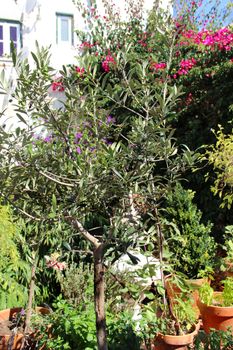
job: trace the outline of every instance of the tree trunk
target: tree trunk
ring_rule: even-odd
[[[31,317],[32,309],[32,305],[34,297],[35,282],[35,278],[37,263],[38,261],[36,253],[35,256],[32,266],[31,271],[31,276],[29,290],[28,304],[27,305],[26,316],[24,332],[24,337],[22,341],[22,346],[21,344],[20,350],[23,350],[24,348],[25,340],[25,336],[29,333],[30,327]]]
[[[106,320],[105,315],[105,297],[104,274],[104,266],[103,262],[104,248],[103,244],[101,244],[96,248],[94,250],[94,299],[95,303],[96,323],[96,332],[97,338],[98,350],[108,350],[107,343]]]

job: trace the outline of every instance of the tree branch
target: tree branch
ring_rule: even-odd
[[[14,208],[29,218],[34,220],[36,221],[40,221],[43,219],[41,218],[40,218],[33,216],[22,209],[18,206],[5,195],[1,192],[0,191],[0,195],[6,199]]]
[[[69,187],[75,187],[75,185],[70,183],[66,183],[56,179],[50,175],[49,175],[46,173],[40,170],[38,170],[39,173],[47,178],[52,181],[58,184]],[[57,176],[55,175],[53,174],[53,176]]]
[[[73,227],[77,229],[85,239],[93,245],[95,249],[99,247],[102,243],[96,238],[87,231],[79,221],[75,218],[70,216],[66,216],[65,219],[71,223]]]

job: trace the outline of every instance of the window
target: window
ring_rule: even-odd
[[[73,43],[73,17],[72,15],[62,14],[56,14],[57,18],[57,44],[67,44],[72,45]]]
[[[0,56],[5,56],[10,55],[11,51],[10,49],[11,41],[13,42],[16,49],[18,50],[21,46],[21,26],[19,22],[4,20],[0,20]]]

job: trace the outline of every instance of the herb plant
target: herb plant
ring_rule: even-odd
[[[208,305],[212,305],[214,302],[216,305],[223,306],[233,306],[233,278],[231,277],[227,277],[223,282],[224,287],[223,290],[222,294],[219,296],[214,296],[214,291],[212,287],[207,283],[204,284],[200,287],[199,292],[200,298],[202,302]]]

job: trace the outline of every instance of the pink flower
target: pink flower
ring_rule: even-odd
[[[192,103],[193,97],[191,91],[187,96],[185,101],[186,105],[190,105]]]
[[[193,58],[192,57],[190,61],[190,59],[185,60],[181,60],[180,65],[181,68],[187,71],[191,69],[192,69],[192,67],[196,65],[196,60]]]
[[[46,262],[47,267],[52,268],[56,270],[60,270],[61,271],[65,269],[66,267],[66,263],[64,262],[51,261],[47,263]]]
[[[55,253],[53,257],[53,253],[51,257],[47,256],[45,256],[46,262],[46,266],[49,268],[53,268],[53,269],[62,271],[63,270],[67,267],[65,262],[59,262],[56,257],[58,255],[56,254]]]
[[[108,54],[110,55],[107,55],[105,59],[102,63],[102,67],[105,72],[109,72],[110,70],[110,65],[116,65],[116,62],[112,56],[113,55]]]
[[[60,81],[53,81],[51,87],[52,85],[52,90],[54,91],[63,92],[65,88],[64,87],[63,83]]]
[[[158,63],[154,63],[150,66],[157,71],[162,70],[164,70],[166,67],[166,63],[162,62]]]
[[[85,41],[81,43],[83,44],[80,45],[80,48],[92,48],[94,45],[89,42]]]
[[[82,67],[83,68],[77,67],[76,66],[75,70],[78,75],[81,76],[85,73],[85,69]]]

